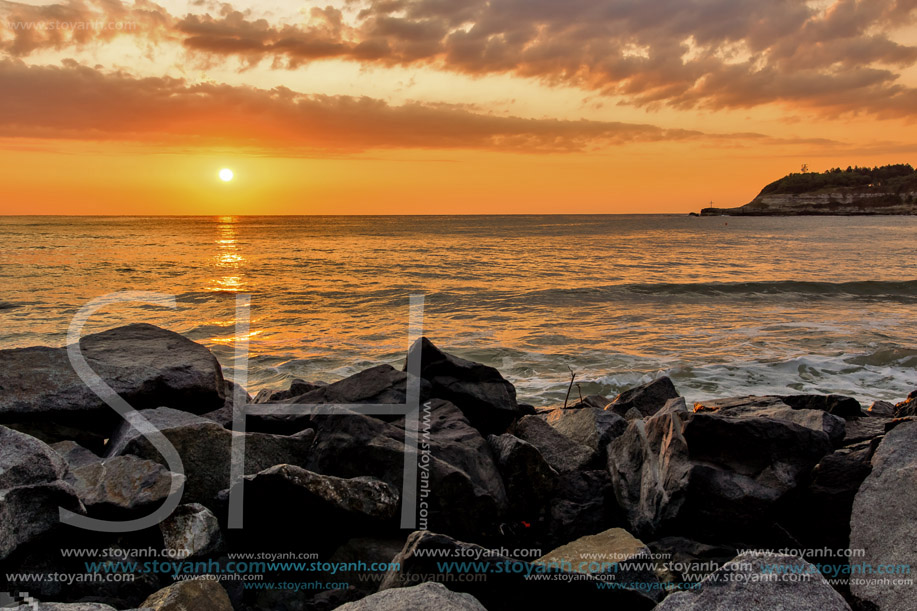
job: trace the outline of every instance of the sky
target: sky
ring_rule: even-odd
[[[818,172],[836,166],[917,163],[917,0],[470,0],[178,1],[72,0],[58,4],[0,1],[0,214],[359,214],[678,213],[746,204],[768,183],[803,166]],[[231,182],[218,178],[223,167],[234,171]]]

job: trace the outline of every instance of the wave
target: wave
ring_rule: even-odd
[[[709,297],[739,298],[778,296],[791,296],[822,298],[845,298],[879,300],[907,300],[917,297],[917,280],[899,281],[856,281],[846,282],[798,281],[781,281],[731,282],[667,283],[638,283],[556,289],[539,290],[528,293],[528,297],[559,300],[572,299],[579,301],[598,301],[606,299],[634,297],[681,297],[686,298]]]
[[[5,302],[0,301],[0,311],[3,311],[17,308],[20,304]]]

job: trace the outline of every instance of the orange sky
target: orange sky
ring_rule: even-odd
[[[763,185],[806,164],[814,171],[836,166],[916,162],[917,144],[917,4],[908,0],[843,0],[787,3],[781,0],[564,0],[342,0],[330,2],[124,2],[11,3],[0,0],[0,214],[379,214],[688,212],[710,204],[729,206],[747,203]],[[216,175],[223,166],[234,169],[235,179],[223,184]]]

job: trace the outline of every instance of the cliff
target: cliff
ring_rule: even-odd
[[[700,214],[705,216],[724,215],[740,216],[847,215],[917,215],[917,171],[907,164],[870,168],[836,168],[823,173],[808,172],[791,174],[768,185],[748,204],[733,208],[704,208]]]

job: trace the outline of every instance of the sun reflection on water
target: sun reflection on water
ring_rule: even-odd
[[[236,227],[237,221],[236,217],[230,216],[222,216],[217,219],[217,238],[214,242],[218,249],[213,258],[215,265],[222,276],[213,280],[206,288],[208,291],[236,293],[242,291],[246,285],[240,273],[240,266],[246,262],[245,257],[239,252]]]

